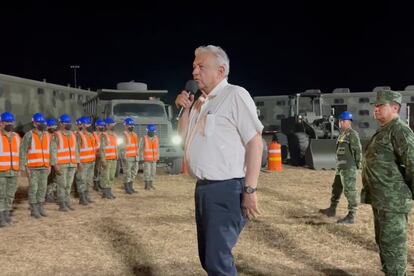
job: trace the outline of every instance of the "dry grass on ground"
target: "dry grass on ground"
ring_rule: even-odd
[[[140,187],[138,194],[127,196],[122,192],[119,178],[115,190],[116,200],[111,201],[99,199],[97,193],[93,194],[96,203],[89,207],[82,207],[72,200],[76,210],[68,213],[58,212],[55,204],[46,205],[49,217],[38,220],[29,217],[26,180],[22,180],[19,188],[13,225],[0,230],[0,275],[205,275],[201,269],[198,261],[194,217],[194,206],[193,202],[194,182],[190,177],[161,174],[156,180],[157,191],[146,192]],[[378,254],[373,235],[372,215],[369,206],[361,206],[358,212],[357,223],[352,226],[335,225],[335,219],[327,219],[318,214],[318,209],[328,205],[330,194],[330,186],[334,175],[333,171],[315,171],[299,168],[286,167],[283,172],[278,174],[262,173],[260,177],[260,204],[263,215],[246,227],[234,252],[240,275],[381,275]],[[410,224],[409,273],[414,273],[413,228]],[[346,215],[346,201],[343,197],[337,215]]]

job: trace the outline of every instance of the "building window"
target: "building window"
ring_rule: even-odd
[[[359,115],[362,116],[369,116],[369,110],[359,110]]]
[[[369,98],[359,98],[359,103],[369,103],[370,102]]]
[[[411,96],[411,97],[410,101],[413,102],[414,102],[414,96]]]
[[[83,96],[82,95],[78,95],[78,101],[83,101]]]
[[[285,106],[285,101],[281,100],[282,101],[277,101],[276,104],[278,106]]]
[[[56,97],[58,92],[55,90],[53,90],[53,96]]]
[[[75,94],[74,93],[70,93],[70,99],[75,100],[76,98]]]
[[[344,99],[340,98],[336,98],[338,99],[334,99],[334,103],[337,104],[343,104],[344,103]]]
[[[314,104],[319,104],[320,103],[320,99],[316,98],[315,100],[314,98]]]
[[[256,106],[258,107],[259,106],[264,106],[264,102],[262,101],[258,102],[256,102]]]
[[[65,97],[66,98],[64,93],[62,91],[59,95],[59,99],[62,101],[65,101]]]
[[[285,115],[283,114],[278,114],[276,117],[277,120],[280,120],[285,118]]]
[[[42,88],[38,88],[37,90],[37,94],[40,95],[44,95],[44,89]]]
[[[359,124],[359,128],[364,129],[369,128],[369,123],[367,122],[360,122]]]

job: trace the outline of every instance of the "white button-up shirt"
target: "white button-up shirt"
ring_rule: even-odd
[[[245,164],[246,144],[258,133],[262,132],[263,126],[258,118],[255,104],[249,93],[242,87],[229,84],[225,78],[213,89],[199,111],[193,108],[190,113],[190,119],[186,141],[185,151],[190,173],[198,179],[221,180],[244,177],[246,169]]]

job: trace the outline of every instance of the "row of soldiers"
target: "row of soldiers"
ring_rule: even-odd
[[[87,205],[93,201],[90,195],[90,189],[94,181],[96,189],[102,192],[102,197],[106,199],[116,199],[111,190],[114,183],[118,160],[122,160],[124,165],[124,189],[128,195],[136,192],[133,186],[134,180],[137,176],[140,160],[144,160],[144,171],[145,189],[154,189],[153,182],[156,171],[156,164],[159,159],[159,145],[156,126],[151,124],[147,126],[147,134],[140,139],[134,131],[135,122],[131,117],[124,120],[124,131],[119,139],[114,132],[115,122],[111,117],[104,120],[98,119],[95,124],[96,132],[92,128],[92,120],[88,117],[83,117],[76,120],[77,130],[72,130],[72,118],[66,114],[61,115],[58,123],[53,119],[46,120],[42,113],[37,113],[32,116],[33,129],[25,134],[23,138],[13,131],[15,122],[13,114],[6,112],[1,114],[0,145],[0,227],[4,227],[11,222],[11,216],[12,206],[17,188],[17,178],[18,174],[29,177],[28,197],[31,213],[35,219],[48,216],[43,207],[47,193],[47,200],[56,199],[59,206],[59,211],[66,212],[74,209],[71,205],[71,196],[72,184],[76,179],[76,186],[79,196],[79,204]]]

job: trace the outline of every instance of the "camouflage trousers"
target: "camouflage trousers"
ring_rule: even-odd
[[[139,161],[134,158],[135,159],[130,158],[132,159],[126,159],[124,162],[125,167],[124,176],[124,183],[126,183],[133,182],[135,179],[138,173],[139,165]]]
[[[154,181],[156,173],[156,167],[157,163],[155,162],[144,162],[144,181]]]
[[[56,174],[57,189],[57,193],[58,201],[61,202],[69,202],[70,200],[70,194],[72,189],[72,185],[74,180],[75,173],[77,168],[75,167],[60,167],[61,172]]]
[[[355,167],[351,169],[337,169],[336,172],[334,181],[332,187],[331,205],[335,208],[338,204],[342,193],[343,192],[348,201],[348,208],[349,212],[355,213],[358,205],[357,198],[356,179],[357,171]]]
[[[104,167],[102,166],[100,170],[100,184],[102,188],[111,188],[114,183],[116,171],[117,164],[117,160],[106,160],[106,166]]]
[[[49,169],[45,168],[43,169],[30,169],[29,184],[28,194],[29,202],[30,204],[43,203],[45,200],[46,191],[47,187],[47,181],[49,173]]]
[[[12,210],[12,206],[17,188],[17,177],[13,176],[10,176],[6,177],[0,177],[0,212],[2,212],[8,210]]]
[[[94,175],[94,170],[95,164],[96,163],[93,162],[89,163],[82,163],[82,168],[80,171],[76,172],[76,177],[75,177],[77,188],[78,193],[88,192],[92,184]]]
[[[375,239],[380,251],[380,258],[383,272],[387,275],[400,276],[405,274],[407,262],[407,223],[408,213],[399,213],[383,211],[373,208],[375,232]]]
[[[51,196],[54,198],[56,198],[57,192],[56,172],[54,168],[55,167],[51,167],[51,171],[49,175],[48,174],[47,185],[47,190],[46,194]]]
[[[99,181],[100,179],[100,174],[101,170],[102,170],[100,161],[101,161],[100,157],[97,156],[96,159],[94,168],[94,172],[93,181]]]

